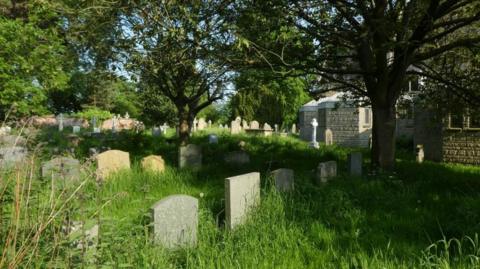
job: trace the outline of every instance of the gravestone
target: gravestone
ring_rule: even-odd
[[[248,154],[246,152],[242,151],[236,151],[228,153],[227,153],[224,158],[224,161],[229,164],[234,165],[244,165],[250,163],[250,158]]]
[[[424,159],[424,152],[423,145],[417,145],[416,150],[416,162],[419,163],[423,163]]]
[[[325,138],[325,144],[328,145],[333,145],[333,134],[331,130],[330,129],[326,129],[325,132],[324,136]]]
[[[296,134],[297,131],[296,124],[292,124],[291,131],[292,134]]]
[[[79,133],[81,131],[81,127],[79,126],[73,126],[72,129],[73,129],[73,133]]]
[[[0,136],[4,135],[12,133],[11,132],[11,127],[7,126],[4,126],[0,128]]]
[[[250,129],[260,129],[260,127],[259,122],[254,120],[255,121],[251,121],[250,124]]]
[[[19,146],[24,146],[27,144],[27,140],[23,137],[18,135],[2,135],[4,136],[0,136],[0,145],[8,147]]]
[[[241,224],[245,221],[249,213],[254,207],[260,203],[260,173],[254,172],[250,173],[228,178],[225,179],[225,198],[226,226],[231,229],[232,229]]]
[[[182,168],[189,167],[193,168],[197,168],[201,167],[202,163],[202,154],[200,146],[192,144],[187,144],[189,145],[180,147],[179,152],[179,167]]]
[[[17,164],[22,162],[25,161],[28,153],[27,149],[23,147],[13,146],[8,146],[10,147],[6,147],[0,148],[0,170],[3,169],[7,169],[12,167]]]
[[[242,127],[244,130],[249,129],[249,126],[247,121],[246,120],[242,120]]]
[[[152,135],[153,137],[157,137],[161,135],[161,128],[159,127],[153,127],[152,130]]]
[[[279,128],[278,124],[274,124],[274,129],[275,133],[278,133],[279,132]]]
[[[316,135],[318,123],[316,119],[317,118],[313,118],[311,122],[312,129],[312,133],[311,142],[309,143],[309,147],[318,149],[319,148],[319,144],[316,139]]]
[[[141,161],[141,165],[144,170],[149,170],[151,171],[160,173],[164,171],[165,169],[165,163],[162,157],[158,155],[150,155],[146,157],[144,157]]]
[[[214,134],[209,134],[208,139],[209,139],[209,143],[212,144],[218,144],[218,136]]]
[[[197,126],[197,130],[203,130],[208,127],[206,120],[205,122],[205,118],[200,118],[198,121]]]
[[[210,120],[208,120],[208,128],[211,128],[212,126],[212,121]]]
[[[74,181],[79,180],[81,176],[80,165],[79,160],[73,158],[67,157],[58,157],[46,162],[42,166],[42,177],[46,179],[63,180],[70,181],[70,180]]]
[[[337,165],[336,161],[326,161],[328,162],[323,162],[318,164],[316,174],[317,183],[325,183],[327,182],[329,178],[336,177],[337,175]]]
[[[194,133],[195,132],[197,131],[197,127],[198,121],[196,118],[194,118],[193,123],[193,129],[192,127]]]
[[[58,121],[58,131],[61,131],[59,132],[63,131],[64,125],[64,118],[62,113],[60,113]]]
[[[93,133],[96,134],[100,134],[101,133],[101,129],[98,127],[94,127],[93,129]]]
[[[240,133],[242,129],[241,124],[240,122],[235,120],[231,122],[231,134],[236,134]]]
[[[274,181],[274,185],[277,190],[280,191],[289,191],[294,189],[294,171],[290,169],[282,168],[275,170],[271,172]]]
[[[267,123],[265,123],[263,127],[263,130],[266,131],[273,131],[272,127]]]
[[[360,152],[353,152],[349,154],[348,153],[348,157],[347,161],[348,165],[348,170],[350,174],[350,175],[357,176],[361,176],[362,174],[362,153]]]
[[[156,243],[168,248],[189,247],[195,246],[197,241],[198,213],[198,201],[196,198],[186,195],[171,195],[155,203],[151,208],[151,212],[153,224],[153,229],[154,239]]]
[[[106,179],[110,174],[123,169],[130,169],[130,162],[129,153],[124,151],[116,150],[109,150],[96,155],[97,167],[97,175],[102,179]]]

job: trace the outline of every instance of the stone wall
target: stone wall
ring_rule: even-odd
[[[355,147],[368,147],[371,131],[360,116],[362,112],[363,108],[344,107],[333,109],[325,109],[325,116],[326,128],[328,128],[332,131],[333,137],[333,143],[344,146]],[[323,140],[324,138],[325,129],[319,131]]]
[[[303,140],[308,141],[312,140],[311,139],[312,126],[310,124],[313,118],[317,118],[318,121],[318,111],[303,111],[299,113],[299,129],[300,127],[299,137]],[[317,128],[317,140],[318,138],[318,126]]]
[[[480,165],[480,130],[445,130],[443,137],[443,161],[447,162]]]

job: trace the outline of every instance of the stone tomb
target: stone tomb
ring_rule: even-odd
[[[336,161],[326,161],[328,162],[324,162],[320,163],[317,167],[316,176],[317,183],[325,183],[327,182],[329,178],[336,177],[337,175],[337,165]]]
[[[198,199],[187,195],[171,195],[160,200],[151,207],[151,212],[153,224],[153,229],[154,239],[157,244],[160,244],[167,248],[173,248],[195,246],[197,241],[198,213]]]
[[[112,173],[118,171],[122,169],[130,169],[130,162],[129,153],[124,151],[116,150],[109,150],[99,154],[96,156],[97,166],[97,174],[101,179],[105,179]]]
[[[244,223],[247,218],[248,214],[260,201],[260,173],[256,172],[250,173],[228,178],[225,179],[225,202],[226,210],[225,208],[226,218],[225,223],[228,228],[232,229],[241,224]]]
[[[271,172],[274,181],[274,185],[277,190],[280,191],[289,191],[294,189],[294,171],[290,169],[282,168],[275,170]]]
[[[250,163],[250,158],[248,154],[246,152],[242,151],[233,151],[235,152],[230,152],[225,155],[224,160],[227,163],[233,165],[244,165]]]
[[[46,179],[63,180],[79,180],[81,176],[80,165],[79,160],[69,157],[58,157],[46,162],[42,166],[42,177]]]
[[[197,168],[201,167],[202,163],[202,156],[201,147],[197,145],[191,144],[186,145],[188,146],[184,146],[180,147],[179,152],[179,167],[182,168],[189,167],[193,168]]]
[[[150,155],[146,157],[144,157],[141,161],[141,165],[144,170],[149,170],[149,171],[161,173],[162,172],[165,170],[165,163],[162,157],[158,155]]]
[[[353,152],[348,155],[347,164],[348,162],[348,170],[350,174],[350,175],[357,176],[361,176],[362,174],[362,153],[360,152]]]

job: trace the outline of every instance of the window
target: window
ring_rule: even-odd
[[[469,128],[480,128],[480,112],[471,111],[469,114]]]
[[[463,113],[459,112],[461,113],[450,113],[449,118],[449,128],[463,128],[463,119],[464,121]]]

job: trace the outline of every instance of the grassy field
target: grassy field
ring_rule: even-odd
[[[366,175],[361,178],[352,178],[345,173],[346,156],[351,149],[329,146],[314,150],[308,148],[306,143],[295,138],[231,136],[217,129],[220,144],[208,145],[207,133],[197,132],[191,142],[202,145],[204,166],[198,171],[176,169],[177,147],[174,140],[167,138],[154,138],[146,134],[121,134],[115,139],[107,139],[101,143],[106,146],[131,152],[132,170],[119,173],[102,183],[97,183],[93,176],[86,176],[85,181],[62,191],[49,181],[38,179],[38,164],[56,152],[61,152],[69,146],[64,134],[46,131],[33,144],[44,141],[49,143],[38,150],[37,158],[19,172],[3,173],[1,183],[0,268],[16,267],[33,268],[195,268],[480,268],[480,167],[429,163],[417,164],[408,152],[400,151],[396,175]],[[149,207],[162,198],[172,194],[187,194],[198,198],[200,202],[198,245],[194,248],[169,251],[151,243]],[[224,178],[254,171],[262,173],[262,202],[246,224],[232,231],[222,228],[224,217]],[[68,220],[83,220],[87,226],[100,223],[100,234],[97,248],[74,248],[74,242],[83,239],[66,236],[62,230]],[[275,191],[268,176],[270,171],[278,168],[290,168],[295,170],[295,191],[286,194]],[[314,170],[320,161],[338,160],[340,175],[335,180],[320,186],[314,184]],[[141,171],[138,166],[139,159],[150,154],[159,154],[166,160],[167,168],[163,175]],[[224,154],[239,149],[239,140],[247,142],[245,148],[251,157],[251,164],[243,167],[227,166],[223,161]],[[85,161],[89,169],[88,148],[101,145],[99,139],[85,138],[75,150],[76,157]]]

